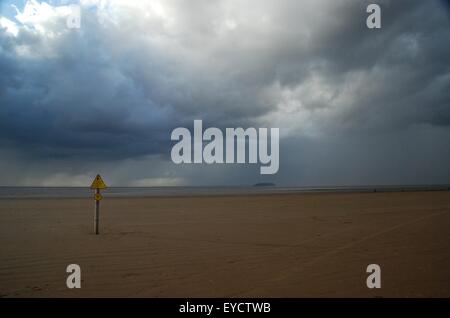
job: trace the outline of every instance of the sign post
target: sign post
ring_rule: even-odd
[[[96,235],[100,234],[99,233],[99,220],[100,200],[102,199],[102,195],[100,193],[100,189],[105,189],[106,185],[100,175],[97,175],[94,179],[90,187],[90,188],[95,190],[94,198],[95,200],[95,205],[94,226],[94,230]]]

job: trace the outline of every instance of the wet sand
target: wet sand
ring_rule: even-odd
[[[366,193],[328,193],[216,196],[131,198],[105,198],[101,203],[101,235],[93,235],[93,199],[0,199],[0,297],[272,297],[450,297],[450,191],[418,192]],[[82,288],[69,290],[66,286],[66,266],[73,263],[80,264],[82,273]],[[366,286],[366,266],[372,263],[380,264],[382,288],[370,290]]]

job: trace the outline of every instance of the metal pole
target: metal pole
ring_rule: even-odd
[[[96,200],[98,199],[96,197],[95,204],[95,211],[94,224],[95,234],[98,235],[99,233],[99,208],[100,200]],[[96,194],[100,194],[100,189],[96,189]]]

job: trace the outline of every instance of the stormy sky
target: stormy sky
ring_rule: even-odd
[[[249,185],[259,182],[273,182],[281,186],[300,186],[450,183],[450,8],[445,1],[399,0],[385,1],[330,0],[244,0],[157,0],[3,1],[0,5],[0,185],[69,186],[87,186],[96,173],[102,174],[109,185],[122,186],[227,185]],[[260,175],[259,165],[175,165],[170,159],[170,132],[177,127],[192,128],[194,119],[202,119],[205,127],[280,127],[280,169],[276,175]],[[366,8],[369,3],[378,3],[382,10],[382,29],[366,28]],[[68,28],[67,20],[71,5],[80,5],[81,12],[80,28]]]

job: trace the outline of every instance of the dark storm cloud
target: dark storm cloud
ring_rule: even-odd
[[[311,110],[331,107],[341,96],[345,96],[347,87],[354,87],[355,91],[351,93],[342,112],[333,115],[327,122],[327,126],[340,130],[349,127],[357,130],[369,128],[380,131],[386,129],[401,129],[414,124],[448,125],[447,119],[450,113],[448,87],[450,87],[450,26],[448,18],[441,8],[438,2],[411,1],[407,2],[398,1],[386,2],[381,2],[383,17],[383,27],[381,31],[368,30],[362,22],[361,11],[367,2],[359,6],[349,2],[337,8],[335,21],[320,25],[315,29],[317,34],[309,44],[307,58],[295,60],[295,51],[291,54],[294,58],[289,60],[277,79],[286,87],[294,88],[310,80],[313,75],[322,79],[332,95],[330,98],[314,98],[309,101],[305,96],[299,96],[299,100],[305,101],[303,107]]]
[[[432,136],[439,146],[449,140],[450,112],[450,17],[442,1],[379,1],[382,8],[382,30],[370,30],[365,27],[367,1],[264,1],[234,3],[226,1],[162,1],[118,3],[112,1],[106,5],[92,1],[83,1],[81,30],[68,30],[64,18],[56,15],[34,22],[17,23],[18,33],[14,35],[0,27],[0,140],[4,151],[15,154],[19,166],[31,161],[47,166],[49,160],[56,160],[51,166],[78,175],[101,166],[129,167],[128,173],[116,174],[115,179],[123,184],[139,179],[129,160],[155,155],[151,165],[160,167],[161,171],[148,173],[148,177],[175,178],[180,175],[188,183],[207,183],[211,181],[197,177],[205,168],[182,169],[165,164],[171,147],[170,131],[177,126],[191,127],[193,119],[203,119],[205,125],[218,127],[273,126],[281,128],[283,147],[296,155],[291,155],[285,150],[279,175],[272,178],[280,184],[317,183],[370,183],[378,178],[387,182],[419,182],[420,178],[406,178],[402,169],[396,176],[394,166],[380,159],[386,151],[391,151],[394,163],[414,156],[414,151],[392,151],[392,139],[420,147],[429,154],[423,160],[409,161],[408,169],[417,169],[422,164],[435,164],[439,167],[427,173],[423,180],[443,180],[450,176],[433,158],[450,159],[449,154],[437,146],[428,148]],[[237,168],[237,176],[219,167],[208,167],[208,175],[214,175],[214,183],[253,183],[256,171]],[[343,178],[337,172],[343,160],[361,168]],[[371,151],[352,151],[357,145],[371,145]],[[320,158],[336,153],[334,162],[324,162]]]
[[[54,57],[20,58],[13,59],[11,50],[5,50],[0,62],[9,66],[2,74],[1,80],[8,83],[2,90],[0,116],[2,131],[2,138],[12,142],[17,142],[23,149],[59,155],[89,155],[90,151],[101,156],[103,152],[113,156],[127,156],[145,153],[161,153],[161,131],[169,126],[167,117],[157,106],[146,100],[142,93],[130,79],[123,76],[116,68],[112,61],[101,58],[102,51],[96,48],[90,49],[84,41],[76,34],[71,41],[67,40],[62,43],[53,44],[58,55]],[[15,40],[18,45],[30,35],[23,32]],[[142,143],[147,139],[145,148]],[[32,44],[31,49],[37,48]]]

